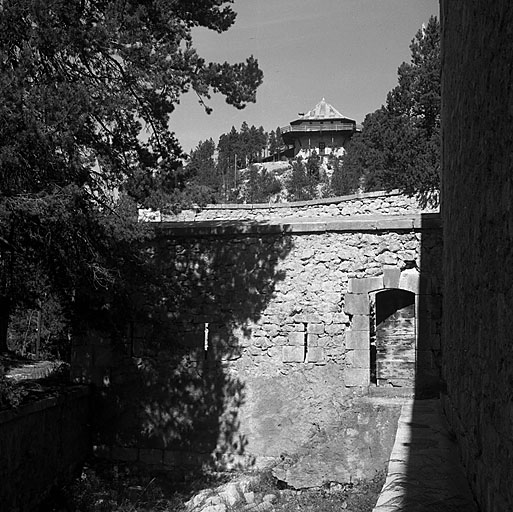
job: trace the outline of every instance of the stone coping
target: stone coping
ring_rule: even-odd
[[[34,413],[40,412],[45,409],[53,407],[63,403],[69,399],[78,399],[83,397],[89,395],[90,391],[88,386],[82,385],[73,385],[61,388],[57,390],[48,391],[52,396],[34,401],[15,408],[0,411],[0,424],[6,423]]]
[[[411,399],[404,402],[398,424],[395,442],[390,456],[386,480],[373,512],[452,512],[456,511],[477,512],[478,508],[475,502],[458,457],[458,446],[453,439],[441,410],[440,399],[419,400]]]
[[[318,199],[277,203],[261,203],[239,204],[240,203],[210,204],[206,205],[200,208],[196,207],[192,209],[211,210],[249,210],[274,208],[278,209],[293,208],[324,205],[337,204],[355,200],[372,199],[380,197],[386,198],[387,197],[405,195],[400,190],[395,189],[389,192],[383,191],[379,191],[351,194],[349,195]]]
[[[162,222],[154,225],[155,230],[160,234],[185,237],[200,236],[275,234],[292,234],[338,232],[365,232],[388,231],[419,231],[427,229],[442,229],[440,213],[418,213],[416,214],[392,215],[364,215],[346,216],[302,218],[290,218],[285,221],[281,220],[269,220],[260,222],[250,221],[219,220],[182,222]]]

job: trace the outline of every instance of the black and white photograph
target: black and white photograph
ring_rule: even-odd
[[[513,310],[513,1],[497,0],[0,0],[0,512],[513,512],[513,337],[509,325]]]

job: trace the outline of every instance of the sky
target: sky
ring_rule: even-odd
[[[206,102],[214,111],[208,116],[193,92],[184,95],[173,113],[169,124],[186,152],[196,147],[198,143],[212,137],[217,144],[220,134],[229,132],[232,126],[238,129],[245,120],[249,125],[262,126],[267,132],[286,125],[296,118],[298,113],[310,110],[323,98],[345,116],[361,123],[367,113],[373,112],[385,103],[387,94],[397,83],[397,69],[401,63],[410,61],[409,45],[416,33],[431,15],[439,16],[439,0],[234,0],[233,9],[238,14],[235,23],[228,31],[221,34],[203,29],[193,30],[193,42],[200,55],[208,61],[236,63],[243,61],[252,54],[256,57],[264,74],[264,80],[257,93],[257,101],[241,111],[227,104],[222,95],[216,95]]]

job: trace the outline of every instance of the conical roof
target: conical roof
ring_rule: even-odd
[[[330,104],[326,102],[327,101],[323,98],[313,109],[309,111],[298,119],[298,121],[303,120],[326,120],[345,119],[349,119],[342,114]]]

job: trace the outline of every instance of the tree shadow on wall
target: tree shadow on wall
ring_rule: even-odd
[[[244,384],[238,376],[238,368],[248,363],[242,356],[253,349],[249,345],[252,328],[271,299],[275,283],[286,276],[276,265],[291,251],[291,238],[279,235],[247,236],[243,235],[190,237],[181,235],[179,230],[167,230],[163,224],[144,249],[144,261],[130,277],[130,291],[118,299],[120,323],[125,325],[106,343],[100,335],[88,350],[92,371],[96,372],[95,415],[96,445],[113,447],[110,453],[113,458],[165,466],[171,469],[194,471],[207,462],[214,462],[225,468],[249,461],[245,453],[246,440],[239,430],[239,411],[245,400]]]

